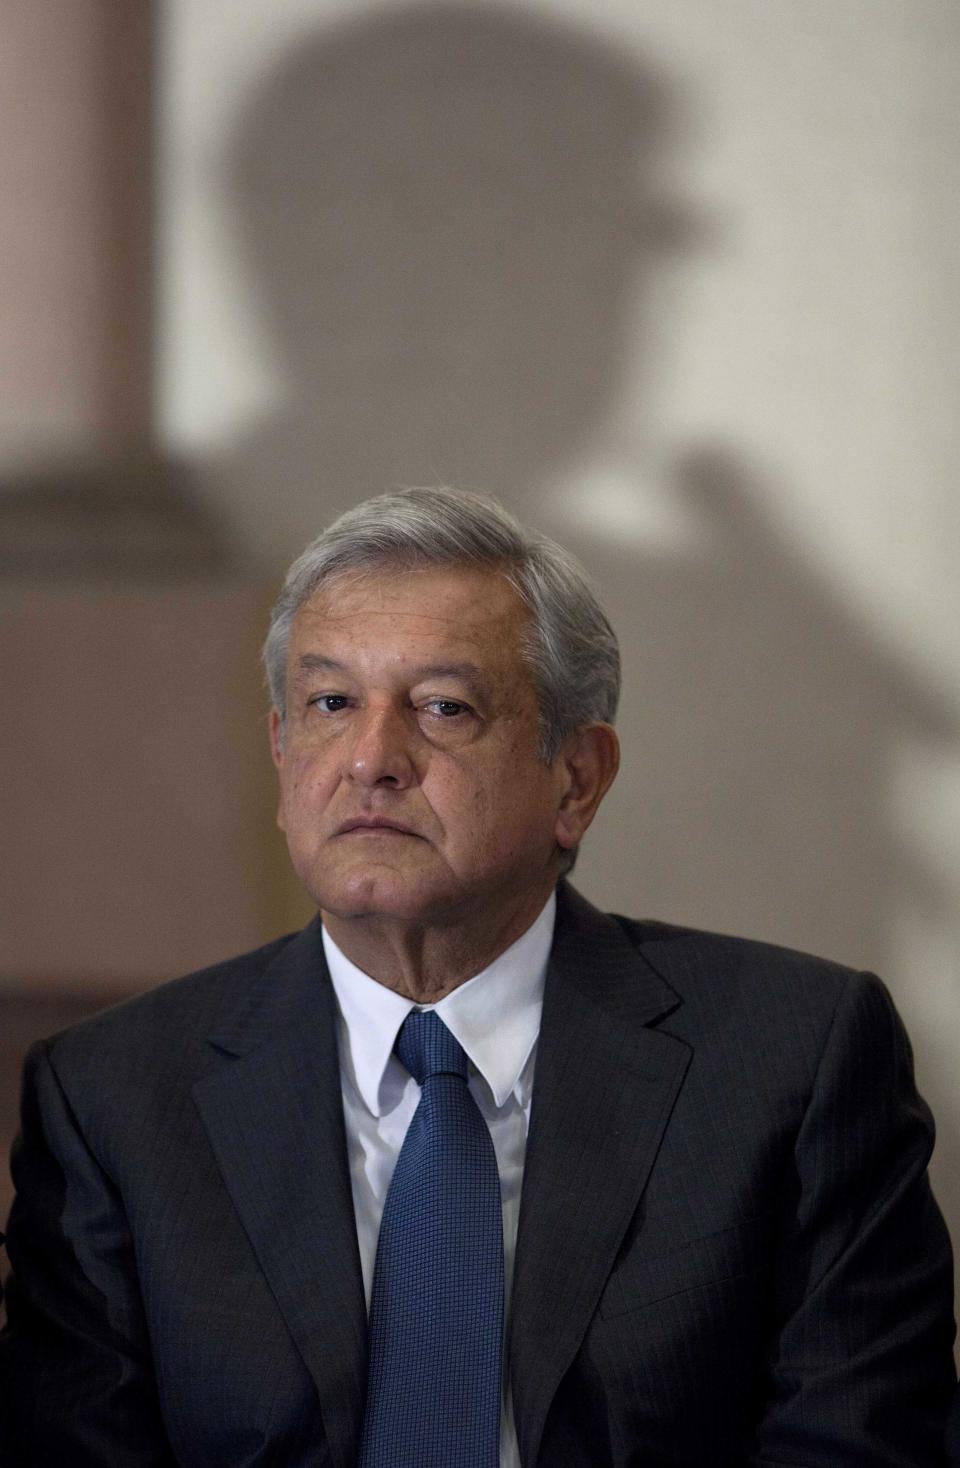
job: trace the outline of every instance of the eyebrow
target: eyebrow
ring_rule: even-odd
[[[487,681],[481,669],[474,663],[467,661],[450,662],[421,665],[413,670],[414,681],[418,682],[433,678],[458,680],[474,691],[480,691],[487,687]]]
[[[460,680],[472,691],[479,692],[486,689],[488,681],[479,667],[470,661],[452,661],[419,665],[412,669],[410,675],[411,682],[419,682],[432,678],[446,678]],[[348,667],[339,660],[317,653],[304,653],[297,660],[297,673],[326,672],[349,673]]]
[[[307,673],[316,671],[327,672],[325,671],[346,672],[345,664],[320,654],[306,653],[300,656],[297,661],[296,671]]]

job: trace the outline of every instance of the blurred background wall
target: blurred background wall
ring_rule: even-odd
[[[577,881],[592,899],[627,912],[761,936],[880,970],[904,1012],[940,1130],[934,1182],[960,1239],[960,495],[956,492],[960,226],[955,182],[960,13],[951,0],[554,0],[367,7],[324,0],[8,0],[0,59],[2,177],[0,535],[5,793],[0,959],[7,1097],[23,1040],[97,1004],[266,938],[304,917],[275,832],[256,651],[272,589],[286,562],[323,523],[358,498],[402,482],[486,487],[581,554],[606,597],[625,646],[624,770],[582,856]]]

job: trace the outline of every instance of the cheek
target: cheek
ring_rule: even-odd
[[[551,805],[551,794],[545,787],[543,766],[532,764],[528,747],[518,740],[516,745],[501,752],[497,758],[481,768],[447,770],[442,778],[437,771],[429,798],[442,822],[448,841],[461,849],[468,859],[472,856],[485,860],[495,851],[501,858],[508,858],[537,838],[535,833],[553,829],[555,813]]]
[[[419,793],[437,823],[441,842],[449,851],[455,848],[467,852],[487,839],[487,826],[492,823],[490,793],[484,769],[471,762],[447,758],[443,760],[432,760],[421,785]]]
[[[297,815],[303,811],[304,807],[322,796],[326,782],[322,763],[312,756],[304,754],[293,754],[288,756],[282,769],[280,782],[282,805],[288,820],[296,820]]]

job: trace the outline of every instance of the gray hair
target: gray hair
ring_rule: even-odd
[[[263,653],[270,695],[282,719],[285,715],[286,660],[291,627],[297,611],[322,584],[341,573],[451,565],[488,567],[502,573],[532,613],[523,651],[530,667],[540,709],[540,758],[550,764],[568,734],[591,722],[614,722],[620,690],[620,660],[616,635],[581,565],[570,553],[544,535],[526,529],[501,504],[488,496],[442,488],[413,488],[376,496],[347,511],[322,532],[292,564],[272,613]]]

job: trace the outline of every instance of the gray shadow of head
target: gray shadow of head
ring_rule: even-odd
[[[621,365],[627,314],[644,268],[664,247],[679,245],[691,227],[661,188],[662,164],[677,119],[675,91],[650,65],[587,35],[512,9],[439,5],[377,13],[308,36],[265,78],[247,102],[232,135],[225,173],[249,270],[287,383],[289,414],[310,420],[339,463],[340,482],[349,490],[358,470],[365,484],[446,479],[502,491],[549,470],[576,448],[604,414]]]

